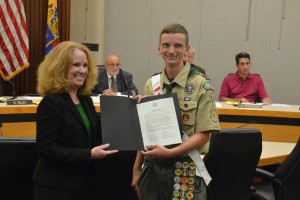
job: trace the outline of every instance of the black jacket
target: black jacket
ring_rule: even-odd
[[[92,137],[92,145],[89,144],[88,133],[85,125],[80,114],[72,100],[69,94],[56,94],[52,95],[46,95],[40,103],[37,109],[37,150],[39,154],[39,160],[34,175],[34,181],[39,184],[52,187],[67,188],[76,188],[81,184],[89,171],[93,166],[93,162],[91,160],[91,149],[93,146],[101,144],[101,133],[100,120],[98,120],[94,105],[90,97],[80,96],[79,98],[82,105],[90,122]]]
[[[121,71],[123,72],[124,76],[123,78],[123,76],[122,73],[119,73],[116,78],[117,88],[118,86],[118,91],[121,92],[122,96],[123,95],[129,94],[127,92],[128,89],[130,92],[130,96],[131,95],[131,91],[134,91],[137,95],[138,93],[138,91],[134,83],[133,82],[133,77],[131,73],[125,71]],[[93,93],[102,94],[104,90],[109,89],[107,72],[105,68],[99,68],[98,81],[98,83],[96,87],[93,91]],[[126,80],[126,82],[125,83],[124,78],[125,77]],[[128,84],[128,88],[127,87]]]

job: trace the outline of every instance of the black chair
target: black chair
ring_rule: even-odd
[[[0,84],[0,96],[3,96],[2,87]]]
[[[278,168],[274,173],[269,172],[262,169],[256,168],[256,176],[262,177],[263,181],[261,183],[255,184],[255,188],[257,189],[257,193],[259,193],[264,196],[264,200],[270,199],[281,200],[300,200],[300,138],[292,151],[286,159]],[[266,181],[273,185],[269,187],[265,185]],[[269,191],[268,188],[271,188]]]
[[[33,200],[33,191],[34,187],[33,180],[33,174],[36,164],[38,160],[38,156],[36,152],[36,144],[35,139],[31,138],[28,139],[24,138],[6,138],[0,137],[0,198],[4,200]]]
[[[212,180],[207,188],[207,200],[248,200],[255,170],[261,155],[262,147],[262,139],[261,132],[257,129],[245,129],[237,128],[235,129],[223,129],[218,132],[212,133],[209,151],[204,158],[204,162],[212,178]]]

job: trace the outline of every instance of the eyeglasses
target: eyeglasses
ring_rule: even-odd
[[[120,67],[122,65],[120,64],[105,64],[112,67]]]

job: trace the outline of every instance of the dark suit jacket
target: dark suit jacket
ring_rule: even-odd
[[[80,101],[90,122],[92,137],[92,144],[90,146],[86,127],[79,112],[78,111],[69,94],[55,94],[53,95],[46,95],[40,103],[37,109],[37,134],[36,138],[37,144],[37,150],[39,154],[39,160],[34,175],[34,181],[40,185],[63,188],[76,188],[82,183],[87,174],[93,168],[95,161],[91,162],[91,147],[101,144],[101,133],[94,105],[90,97],[80,96]]]
[[[129,90],[131,96],[131,91],[134,91],[137,95],[138,93],[138,91],[135,85],[132,80],[133,78],[131,73],[127,72],[122,70],[123,73],[126,80],[126,82],[125,82],[121,72],[119,73],[116,78],[117,88],[118,86],[118,91],[121,92],[122,95],[126,95],[128,94],[127,91]],[[97,85],[93,91],[93,93],[102,94],[104,90],[109,89],[107,72],[105,68],[99,68],[98,80],[98,84]],[[127,81],[127,86],[126,84]],[[128,84],[128,89],[127,87]]]

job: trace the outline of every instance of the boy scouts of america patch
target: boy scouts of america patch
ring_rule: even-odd
[[[191,94],[195,91],[195,87],[193,83],[188,83],[185,87],[185,91],[186,93]]]
[[[207,90],[214,90],[214,89],[211,84],[210,81],[208,81],[203,84],[203,88]]]

